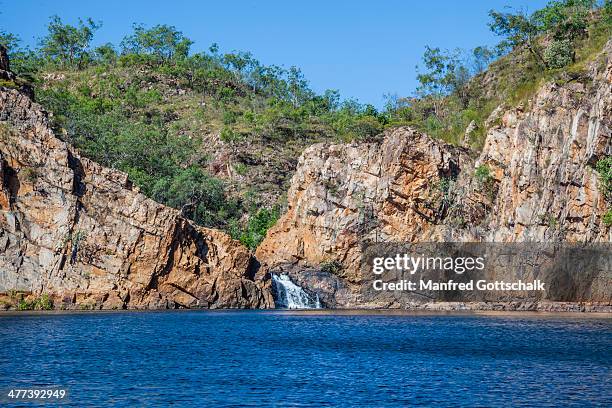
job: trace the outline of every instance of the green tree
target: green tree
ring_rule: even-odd
[[[106,64],[111,65],[115,63],[117,59],[117,53],[114,47],[110,42],[95,48],[94,53],[96,60],[102,63],[102,64]]]
[[[85,20],[79,19],[79,26],[73,26],[68,24],[64,24],[59,16],[53,16],[48,26],[48,35],[41,40],[41,51],[44,57],[63,66],[66,66],[82,68],[89,57],[88,51],[95,31],[101,27],[101,23],[96,23],[90,18]]]
[[[612,0],[605,0],[602,7],[602,19],[604,19],[608,24],[612,24]]]
[[[315,116],[324,115],[333,112],[337,111],[340,105],[340,95],[338,90],[331,90],[327,89],[323,95],[315,95],[307,102],[307,106],[310,114]]]
[[[469,69],[463,63],[460,58],[460,50],[455,50],[454,52],[442,51],[438,48],[427,47],[422,59],[426,72],[417,74],[417,80],[420,82],[416,92],[422,96],[428,96],[432,98],[434,105],[434,109],[436,116],[440,116],[443,97],[452,94],[458,95],[463,102],[467,99],[466,86],[470,77]]]
[[[526,47],[534,58],[537,64],[544,68],[546,64],[542,55],[542,51],[538,41],[538,37],[541,31],[537,21],[530,15],[523,11],[518,11],[517,13],[505,12],[499,12],[494,10],[490,10],[489,15],[492,21],[489,24],[490,29],[497,35],[503,37],[500,48],[506,50],[524,46]]]
[[[478,46],[472,50],[473,66],[474,73],[477,74],[483,72],[495,58],[496,54],[493,50],[485,46]]]
[[[121,45],[123,54],[145,54],[154,56],[161,61],[165,61],[187,57],[191,46],[193,42],[179,31],[173,26],[165,25],[157,25],[149,29],[140,24],[134,24],[133,29],[133,34],[127,36],[122,40]]]
[[[8,49],[10,51],[15,51],[18,47],[20,41],[19,37],[11,33],[6,32],[2,30],[0,30],[0,45],[2,45]]]
[[[570,40],[554,40],[545,50],[543,56],[548,68],[551,69],[561,68],[575,61],[575,51]]]
[[[210,176],[198,167],[192,166],[177,173],[173,177],[161,179],[155,186],[152,194],[154,199],[180,210],[183,215],[201,225],[211,227],[220,227],[225,225],[235,214],[237,210],[237,205],[227,200],[225,194],[224,185],[220,180]]]
[[[294,108],[299,106],[303,103],[313,97],[313,92],[308,88],[308,83],[300,69],[294,66],[291,66],[287,74],[288,95],[289,99],[292,104]]]
[[[494,33],[505,38],[500,45],[503,48],[526,47],[541,68],[557,68],[575,61],[575,49],[577,40],[586,36],[589,23],[589,17],[591,10],[598,5],[595,0],[552,0],[546,6],[530,15],[522,11],[515,13],[505,13],[492,10],[488,13],[492,20],[488,25]],[[551,40],[547,50],[542,50],[541,41],[543,35],[549,36]],[[604,13],[606,7],[604,2]]]
[[[242,243],[250,249],[255,250],[265,237],[268,230],[270,228],[276,223],[280,216],[280,206],[275,206],[271,209],[263,208],[256,211],[249,216],[246,226],[241,229],[236,226],[231,234],[235,239],[239,239]]]
[[[227,68],[235,72],[235,77],[237,81],[242,80],[249,81],[249,74],[254,71],[258,64],[257,60],[254,59],[251,53],[247,52],[238,52],[236,53],[228,53],[223,56],[223,61]],[[257,87],[253,84],[251,84],[253,88]]]
[[[601,188],[605,198],[612,204],[612,156],[607,156],[599,160],[596,165],[596,169],[599,174],[601,184]]]
[[[558,41],[567,40],[573,43],[578,39],[585,36],[588,26],[589,11],[596,5],[595,0],[556,0],[548,3],[544,8],[534,12],[533,16],[535,21],[539,26],[540,31],[544,32],[551,33],[554,39]]]
[[[551,35],[552,40],[544,52],[544,58],[549,69],[560,68],[576,61],[576,56],[575,49],[577,40],[586,36],[589,23],[589,13],[596,3],[594,0],[558,0],[549,2],[546,7],[534,13],[534,17],[540,26],[541,31]]]

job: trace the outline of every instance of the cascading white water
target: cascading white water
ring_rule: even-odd
[[[276,297],[275,301],[276,307],[291,309],[316,309],[321,308],[321,304],[317,295],[311,296],[302,288],[294,283],[287,275],[283,274],[279,275],[273,274],[272,277]]]

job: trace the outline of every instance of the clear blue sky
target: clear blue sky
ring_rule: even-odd
[[[494,45],[497,40],[487,27],[489,8],[501,9],[505,6],[534,10],[544,6],[546,0],[434,0],[428,1],[374,0],[333,1],[249,0],[198,1],[116,0],[93,1],[77,0],[0,0],[0,28],[19,35],[25,44],[34,46],[45,33],[49,17],[57,13],[65,22],[76,23],[79,17],[91,17],[104,23],[94,39],[95,44],[111,42],[117,45],[135,22],[147,25],[164,24],[174,25],[195,42],[192,51],[205,50],[215,41],[224,52],[235,50],[250,51],[263,63],[300,67],[314,90],[338,89],[344,97],[351,97],[381,107],[383,93],[412,94],[416,86],[415,69],[426,45],[452,49],[457,47],[469,49],[479,45]]]

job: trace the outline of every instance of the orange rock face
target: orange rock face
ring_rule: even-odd
[[[434,227],[444,211],[438,187],[443,180],[456,178],[461,167],[472,163],[464,149],[453,147],[406,128],[390,131],[381,143],[325,146],[316,145],[306,150],[301,159],[288,196],[289,210],[270,231],[256,254],[258,259],[271,266],[299,262],[314,265],[333,260],[340,260],[347,270],[357,270],[360,262],[360,244],[366,240],[381,242],[386,240],[409,241],[440,239],[439,232]],[[345,278],[353,278],[349,271]]]
[[[273,300],[265,282],[255,280],[255,263],[247,249],[222,232],[197,226],[185,219],[175,210],[154,202],[138,192],[124,173],[106,168],[80,156],[52,133],[44,111],[26,95],[15,90],[0,89],[0,292],[19,291],[51,294],[55,307],[116,309],[127,308],[273,308]]]
[[[494,111],[502,120],[498,126],[491,120],[483,151],[478,154],[440,142],[409,128],[400,128],[387,131],[379,142],[344,145],[315,145],[306,150],[301,158],[288,195],[288,211],[270,231],[256,253],[257,258],[270,269],[283,268],[297,281],[313,282],[314,270],[332,261],[341,266],[333,271],[354,293],[360,289],[361,245],[375,242],[612,242],[612,230],[602,221],[607,205],[594,164],[599,160],[612,154],[612,42],[609,42],[600,56],[589,68],[588,78],[562,85],[545,84],[524,107],[503,111],[502,106]],[[591,298],[581,300],[609,302],[612,289],[612,271],[602,271],[593,281]],[[360,306],[344,294],[345,306]],[[311,271],[307,278],[300,277],[300,268]]]

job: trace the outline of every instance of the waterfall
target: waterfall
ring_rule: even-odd
[[[287,275],[283,274],[280,275],[272,274],[273,285],[273,289],[276,295],[275,298],[275,304],[277,308],[298,309],[316,309],[321,308],[321,304],[318,295],[311,295],[302,288],[294,283]]]

